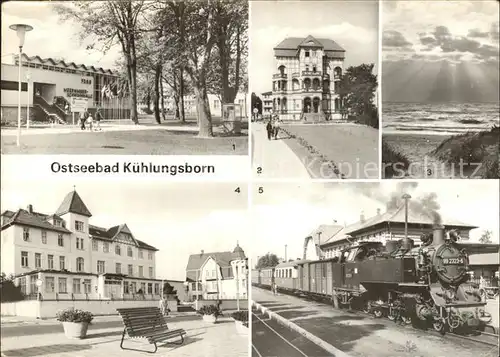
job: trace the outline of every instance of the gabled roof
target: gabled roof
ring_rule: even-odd
[[[321,43],[316,39],[313,36],[309,35],[300,43],[298,47],[319,47],[323,48],[324,47],[322,43]]]
[[[112,227],[108,229],[92,225],[89,225],[89,234],[92,239],[97,239],[112,242],[114,237],[120,232],[120,227],[126,227],[127,232],[131,232],[125,224],[120,225]],[[158,251],[159,249],[133,237],[138,247],[142,249],[149,250]]]
[[[75,190],[67,194],[63,201],[59,207],[56,212],[57,215],[61,216],[69,212],[72,213],[79,214],[84,216],[91,217],[92,215],[86,206],[81,198]]]
[[[5,211],[4,213],[5,217],[9,217],[9,219],[1,228],[2,230],[16,224],[24,226],[33,227],[42,229],[52,231],[63,233],[71,233],[69,230],[63,227],[60,227],[53,225],[46,220],[49,216],[35,212],[31,213],[23,209],[20,209],[11,216],[12,211]]]
[[[195,281],[199,274],[198,272],[209,258],[213,258],[221,268],[231,267],[231,261],[245,259],[245,257],[241,257],[241,253],[234,253],[229,251],[227,252],[222,252],[204,253],[194,254],[190,255],[186,269],[187,279]]]
[[[359,221],[345,227],[329,237],[321,237],[322,242],[321,245],[332,243],[343,239],[348,235],[352,235],[383,223],[405,223],[405,215],[404,204],[395,210],[388,211],[382,214],[374,216],[363,221]],[[412,209],[410,204],[408,215],[408,221],[409,225],[416,225],[431,226],[435,225],[433,216]],[[443,226],[458,229],[473,229],[478,227],[450,218],[441,217]]]

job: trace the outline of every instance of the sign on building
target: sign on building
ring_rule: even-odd
[[[88,100],[87,98],[75,97],[71,97],[70,102],[71,113],[72,112],[81,112],[85,111],[88,107]]]

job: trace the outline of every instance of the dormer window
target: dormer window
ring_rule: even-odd
[[[63,226],[62,225],[62,222],[60,220],[54,219],[54,226],[59,227]]]
[[[84,230],[84,223],[80,221],[75,220],[75,230],[78,231],[83,232]]]

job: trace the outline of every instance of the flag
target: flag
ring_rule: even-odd
[[[107,85],[104,85],[101,90],[101,94],[103,98],[104,97],[106,96],[107,89]]]

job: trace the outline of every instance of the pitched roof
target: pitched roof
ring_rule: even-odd
[[[56,211],[56,214],[60,216],[69,212],[79,214],[84,216],[91,217],[92,215],[86,206],[81,198],[75,190],[67,194],[63,201],[59,207]]]
[[[395,210],[387,211],[385,213],[374,216],[363,221],[359,221],[345,227],[325,240],[322,239],[321,245],[328,244],[345,238],[345,236],[354,234],[380,224],[388,222],[391,223],[405,223],[405,215],[404,204]],[[434,218],[430,216],[414,210],[410,206],[408,214],[408,220],[409,224],[413,224],[430,226],[434,225]],[[454,219],[446,217],[441,217],[443,226],[461,229],[473,229],[478,227],[458,221]]]
[[[324,49],[325,53],[328,57],[340,58],[344,58],[345,54],[345,50],[333,40],[329,39],[316,38],[310,35],[306,37],[290,37],[286,38],[275,47],[274,50],[275,56],[294,56],[299,48],[304,46],[309,47],[320,47]]]
[[[89,225],[89,233],[92,239],[98,239],[112,242],[114,237],[120,232],[120,227],[125,227],[127,228],[121,231],[131,234],[126,224],[122,224],[124,225],[114,226],[108,229],[92,225]],[[132,238],[137,242],[137,246],[142,249],[158,251],[159,249],[144,242],[135,238]]]
[[[85,70],[90,70],[94,72],[113,75],[113,72],[109,69],[105,69],[98,67],[91,66],[87,66],[83,64],[76,64],[73,62],[66,62],[63,60],[58,60],[50,58],[42,58],[39,56],[34,56],[30,57],[23,53],[22,56],[23,61],[28,62],[38,60],[41,64],[50,63],[53,65],[57,65],[57,66],[61,65],[66,68],[71,67],[75,69],[83,68]],[[14,60],[18,59],[18,54],[14,55]]]
[[[46,220],[49,216],[36,212],[30,213],[24,209],[20,209],[8,218],[10,219],[2,225],[2,230],[7,228],[15,224],[39,228],[41,229],[59,232],[64,233],[71,233],[69,230],[63,227],[60,227],[53,225]],[[7,212],[12,212],[11,210]]]

